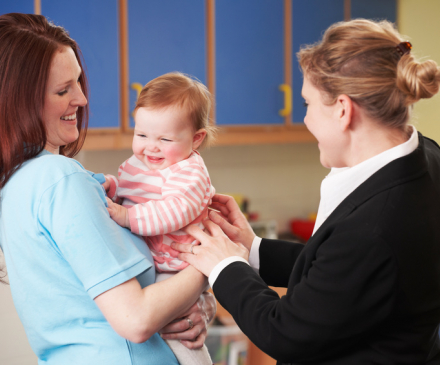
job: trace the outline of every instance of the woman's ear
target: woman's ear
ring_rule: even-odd
[[[195,150],[196,150],[199,148],[206,136],[207,132],[205,129],[198,129],[200,130],[196,131],[193,137],[192,149]]]
[[[346,131],[351,126],[353,118],[353,114],[354,108],[352,99],[348,95],[342,94],[338,96],[336,103],[337,105],[336,112],[340,127],[342,131]]]

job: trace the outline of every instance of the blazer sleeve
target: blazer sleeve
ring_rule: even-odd
[[[388,317],[392,310],[396,296],[397,284],[396,264],[387,244],[379,238],[363,232],[348,233],[344,232],[330,237],[319,246],[310,268],[306,271],[299,265],[294,267],[288,286],[287,295],[280,297],[245,263],[235,262],[225,268],[220,274],[213,287],[214,294],[222,306],[230,312],[239,326],[252,342],[264,352],[281,362],[317,362],[342,353],[359,343]],[[297,262],[301,263],[303,254],[299,256]],[[284,261],[281,253],[277,259]]]
[[[262,239],[259,250],[260,264],[259,275],[265,282],[268,285],[276,287],[287,287],[293,267],[298,257],[304,248],[304,244],[285,241],[280,240]]]

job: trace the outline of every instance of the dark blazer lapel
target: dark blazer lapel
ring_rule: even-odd
[[[415,151],[408,155],[397,159],[384,166],[364,182],[342,201],[340,205],[336,208],[308,241],[306,245],[315,245],[317,242],[322,243],[333,230],[331,227],[341,220],[348,216],[352,211],[374,196],[388,189],[411,180],[418,178],[427,172],[427,164],[425,156],[425,142],[423,137],[419,132],[419,144]]]

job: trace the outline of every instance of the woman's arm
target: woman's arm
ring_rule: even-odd
[[[174,319],[183,316],[199,298],[207,284],[207,279],[194,268],[188,267],[183,271],[164,281],[150,285],[142,289],[138,281],[134,278],[101,294],[94,299],[96,303],[114,330],[123,337],[133,342],[138,343],[144,342]]]
[[[282,241],[278,240],[258,239],[235,201],[231,196],[216,194],[212,200],[211,208],[219,212],[211,211],[209,217],[213,222],[217,224],[232,242],[240,242],[250,251],[249,262],[251,266],[259,270],[259,275],[268,285],[282,287],[286,287],[294,264],[299,255],[304,247],[303,244]],[[214,279],[210,277],[211,285]]]
[[[160,330],[161,336],[165,339],[174,340],[178,340],[189,349],[197,349],[202,347],[207,337],[207,328],[209,324],[213,320],[216,313],[217,303],[214,295],[209,292],[204,292],[188,311],[181,318],[181,320],[173,321],[162,329]],[[194,326],[192,329],[188,320],[189,318]]]

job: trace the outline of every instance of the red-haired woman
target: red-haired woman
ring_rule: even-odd
[[[440,70],[434,61],[417,62],[411,53],[411,47],[389,22],[354,20],[333,25],[325,33],[321,42],[303,49],[297,54],[304,76],[302,93],[308,111],[304,123],[319,142],[321,163],[332,170],[322,183],[320,204],[314,233],[306,245],[256,238],[231,196],[216,196],[214,206],[221,214],[212,213],[205,225],[210,235],[193,226],[188,231],[203,243],[190,253],[187,247],[175,245],[182,253],[180,257],[208,275],[216,298],[233,316],[245,334],[259,347],[281,363],[349,365],[360,364],[440,364],[440,149],[436,142],[424,137],[409,124],[411,105],[422,98],[429,98],[439,91]],[[287,294],[281,298],[267,285],[287,287]],[[259,271],[259,276],[249,265],[247,259],[250,253],[249,263]]]
[[[71,158],[81,149],[87,128],[87,81],[76,42],[70,38],[65,30],[50,23],[43,16],[12,13],[0,16],[0,231],[0,244],[4,253],[14,302],[32,348],[42,364],[177,364],[177,360],[157,332],[162,329],[163,337],[180,339],[189,348],[200,348],[206,336],[206,322],[214,315],[215,303],[211,295],[201,294],[207,283],[204,275],[190,267],[167,281],[155,284],[151,255],[143,240],[120,227],[111,220],[106,209],[105,196],[99,183],[87,173],[81,165]],[[176,318],[184,318],[169,325]]]

